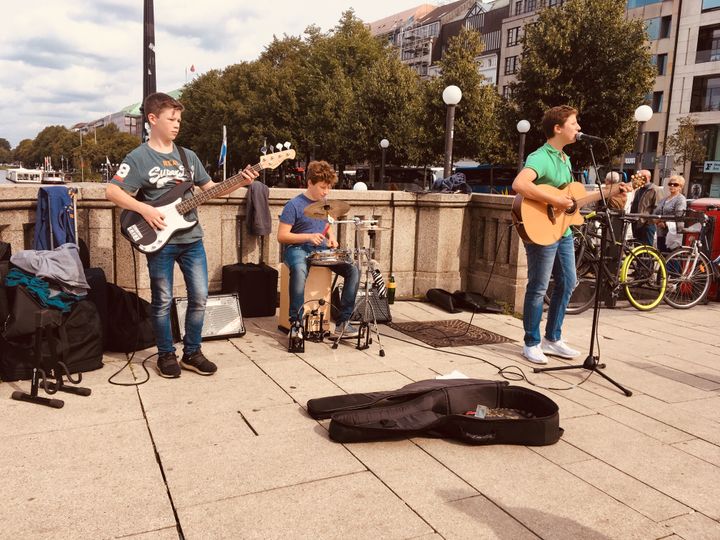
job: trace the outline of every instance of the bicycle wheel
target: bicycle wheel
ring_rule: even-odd
[[[640,246],[635,248],[623,259],[620,276],[620,282],[629,301],[636,309],[644,311],[652,310],[662,301],[667,285],[667,276],[665,264],[661,255],[653,248],[646,246]]]
[[[711,281],[711,262],[705,254],[699,251],[694,256],[692,248],[682,247],[672,252],[666,259],[666,265],[668,277],[668,283],[664,298],[666,303],[676,309],[688,309],[700,303],[708,293]]]
[[[596,280],[593,267],[592,271],[588,271],[585,275],[578,278],[578,283],[570,299],[566,310],[566,314],[572,315],[581,313],[585,311],[593,305],[595,299],[596,289]],[[554,280],[551,276],[550,282],[545,297],[545,303],[549,306],[551,299],[554,288]]]

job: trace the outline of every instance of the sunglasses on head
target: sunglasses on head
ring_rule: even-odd
[[[680,183],[672,182],[667,184],[669,185],[667,186],[672,187],[679,187],[681,185]]]

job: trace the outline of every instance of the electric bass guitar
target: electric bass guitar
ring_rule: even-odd
[[[201,204],[213,198],[224,195],[236,188],[249,184],[239,173],[218,184],[207,191],[203,191],[187,199],[183,199],[184,193],[193,187],[193,182],[183,182],[178,184],[158,199],[146,203],[160,210],[164,217],[165,228],[161,230],[156,230],[138,213],[126,209],[120,214],[120,230],[123,236],[130,241],[133,246],[143,253],[152,253],[162,248],[176,232],[192,228],[198,221],[185,218],[186,214]],[[295,149],[291,149],[262,156],[260,162],[252,167],[254,171],[258,172],[264,169],[276,169],[284,160],[295,158]]]
[[[580,209],[586,205],[601,199],[600,190],[588,194],[582,182],[571,182],[561,189],[545,184],[537,184],[536,187],[554,196],[562,194],[570,197],[573,201],[573,205],[564,211],[557,212],[555,208],[548,203],[525,198],[519,194],[515,196],[511,212],[514,224],[521,238],[526,242],[542,245],[549,245],[559,240],[569,226],[583,224],[584,218],[580,213]],[[610,198],[620,192],[619,186],[615,183],[608,192],[606,189],[606,198]]]

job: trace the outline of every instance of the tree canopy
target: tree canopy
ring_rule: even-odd
[[[579,109],[579,121],[584,130],[607,140],[611,156],[632,150],[636,128],[632,115],[636,107],[644,103],[646,96],[652,89],[655,71],[646,42],[646,34],[643,20],[625,20],[625,0],[575,0],[558,7],[546,8],[541,11],[535,24],[527,26],[517,83],[511,85],[512,97],[518,116],[529,120],[533,128],[528,135],[528,145],[539,146],[544,140],[539,125],[545,110],[558,105],[567,104]],[[589,164],[589,155],[585,146],[575,145],[570,150],[577,164]]]

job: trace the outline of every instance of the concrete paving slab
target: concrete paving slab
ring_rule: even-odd
[[[698,512],[691,513],[668,520],[664,524],[668,529],[674,531],[680,538],[696,540],[715,540],[720,537],[720,524],[716,521]]]
[[[246,539],[344,539],[403,539],[420,537],[433,533],[432,529],[393,493],[370,473],[363,472],[318,480],[216,501],[211,503],[182,508],[178,512],[187,538]]]
[[[478,492],[445,466],[429,455],[412,441],[397,441],[391,444],[386,442],[353,444],[347,445],[347,449],[364,465],[370,470],[387,486],[411,507],[430,506],[477,496]],[[421,476],[415,473],[422,471]]]
[[[157,447],[164,465],[168,481],[177,509],[241,495],[363,471],[365,467],[360,463],[341,445],[329,441],[326,431],[318,426],[313,430],[274,434],[237,440],[232,439],[216,445],[185,449]]]
[[[691,512],[691,509],[658,490],[651,487],[599,460],[592,459],[581,462],[565,464],[566,469],[607,494],[654,521],[659,522]]]
[[[140,540],[178,540],[179,534],[176,526],[150,531],[146,531],[136,534],[127,535],[122,537],[123,539]]]
[[[660,537],[662,529],[653,522],[585,482],[578,482],[575,476],[526,447],[512,446],[478,447],[473,449],[473,457],[469,459],[467,447],[438,440],[421,440],[418,444],[466,481],[491,501],[503,509],[535,534],[544,538],[643,538]],[[583,419],[573,419],[577,423]]]
[[[561,439],[555,444],[547,446],[530,447],[530,449],[541,455],[550,461],[559,465],[564,466],[569,464],[587,461],[593,459],[591,456]]]
[[[387,371],[387,372],[348,376],[335,379],[334,382],[347,393],[357,393],[391,390],[398,389],[410,383],[415,382],[400,374],[393,371]]]
[[[696,458],[629,428],[601,415],[570,419],[566,423],[565,440],[621,471],[660,491],[695,510],[699,510],[714,519],[720,516],[720,469],[702,460]],[[618,452],[617,448],[625,448],[624,452]]]
[[[644,434],[668,444],[689,440],[694,438],[691,434],[677,429],[653,418],[640,414],[635,411],[624,406],[619,406],[610,407],[603,409],[602,414],[620,423]]]
[[[703,460],[716,466],[720,466],[720,447],[716,445],[700,439],[693,439],[691,440],[685,441],[673,444],[672,446],[680,450]]]
[[[423,506],[416,508],[417,513],[438,532],[441,538],[506,539],[512,538],[514,540],[537,539],[539,537],[510,515],[483,496],[479,495],[464,499]]]
[[[128,534],[173,526],[175,522],[166,489],[158,468],[144,421],[130,421],[27,435],[0,438],[0,453],[6,457],[0,464],[0,475],[4,480],[0,486],[0,519],[3,523],[2,536],[9,538],[96,538]]]

